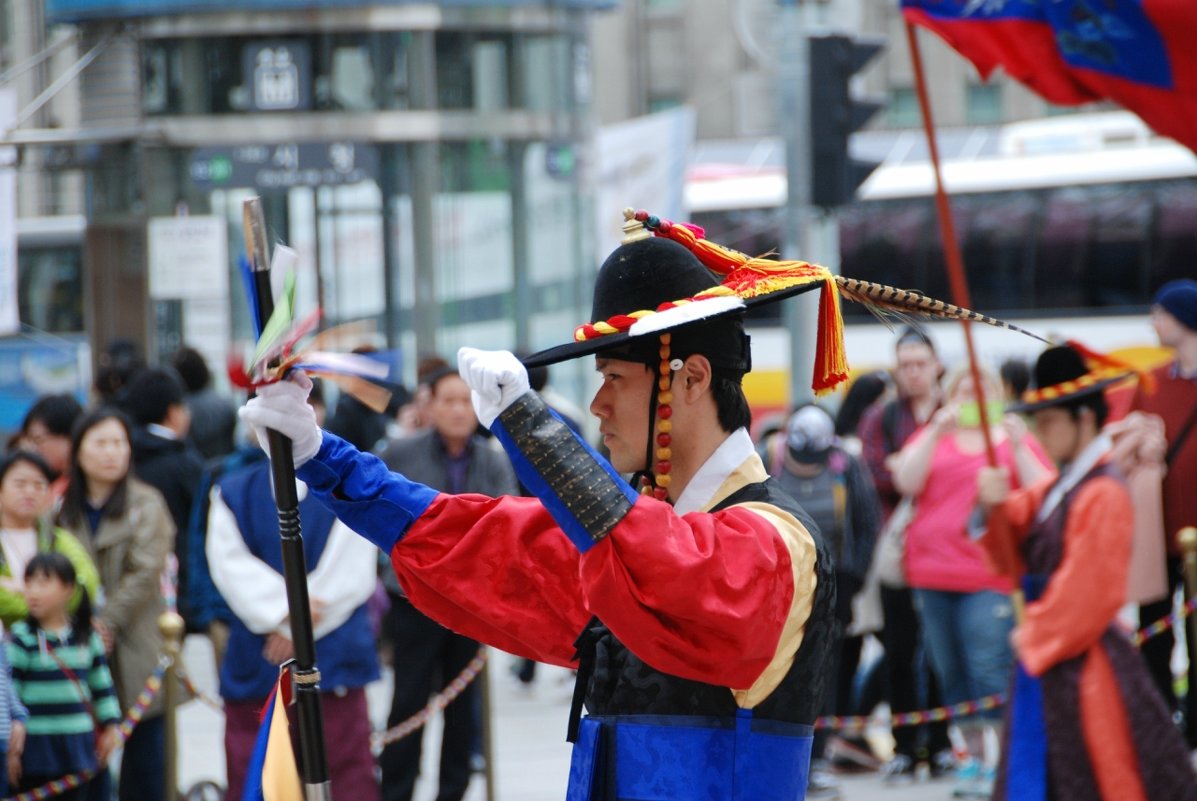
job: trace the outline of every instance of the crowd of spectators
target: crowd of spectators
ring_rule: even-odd
[[[226,711],[226,758],[230,793],[239,798],[261,707],[281,663],[293,655],[267,463],[257,445],[236,440],[236,403],[215,389],[201,354],[186,346],[155,367],[129,342],[115,342],[100,354],[92,402],[51,394],[35,401],[0,464],[0,621],[17,635],[12,656],[47,632],[92,654],[81,667],[109,724],[109,696],[127,709],[155,667],[163,645],[156,620],[165,607],[162,576],[177,576],[179,608],[189,632],[211,638]],[[758,452],[769,474],[812,515],[836,560],[838,647],[823,709],[833,715],[869,714],[881,700],[896,714],[973,700],[1005,691],[1013,667],[1011,581],[995,573],[967,531],[977,500],[976,477],[988,461],[977,387],[969,370],[945,371],[929,333],[913,326],[896,337],[893,368],[858,376],[838,406],[799,406],[758,439]],[[371,759],[364,687],[380,676],[380,658],[397,662],[389,724],[407,720],[472,660],[479,645],[436,624],[411,607],[383,556],[307,497],[301,481],[300,512],[307,549],[311,610],[320,657],[334,792],[337,797],[410,801],[418,779],[422,738],[418,735],[387,745],[377,762]],[[413,394],[396,387],[392,404],[382,414],[341,393],[327,425],[411,478],[445,492],[501,495],[521,492],[507,458],[478,426],[466,384],[443,358],[423,360]],[[1159,591],[1139,608],[1144,625],[1171,613],[1181,584],[1176,530],[1197,520],[1184,477],[1197,471],[1197,436],[1190,436],[1197,407],[1197,283],[1181,281],[1162,290],[1151,317],[1160,339],[1176,356],[1135,393],[1128,422],[1111,422],[1112,436],[1142,425],[1155,426],[1169,444],[1154,486],[1166,563]],[[856,734],[821,735],[816,739],[808,798],[831,798],[840,793],[830,769],[847,761],[880,769],[887,784],[954,775],[957,797],[989,797],[1001,739],[1000,710],[894,729],[892,748],[879,748]],[[1028,365],[1011,359],[998,372],[980,371],[994,453],[1015,487],[1025,487],[1054,470],[1025,420],[1002,410],[1028,387]],[[102,771],[77,798],[162,799],[165,770],[161,700],[152,705],[123,748],[118,783]],[[460,801],[480,760],[480,700],[471,686],[445,709],[437,801]],[[45,761],[22,764],[39,709],[0,687],[0,739],[14,788],[26,788],[48,776]],[[1169,633],[1143,648],[1160,689],[1197,749],[1196,692],[1177,700],[1171,666],[1173,642]],[[39,582],[61,583],[63,618],[30,602],[29,571],[35,567]],[[877,567],[882,536],[902,535],[900,579],[882,578]],[[572,426],[581,413],[553,398]],[[534,681],[534,663],[518,668],[521,682]],[[310,397],[323,421],[323,394],[318,386]],[[1188,688],[1197,685],[1191,642]],[[541,374],[533,387],[552,398]]]

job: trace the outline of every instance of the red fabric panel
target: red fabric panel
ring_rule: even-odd
[[[1088,654],[1080,676],[1079,694],[1082,730],[1086,748],[1103,801],[1148,801],[1140,772],[1138,756],[1131,734],[1129,719],[1113,669],[1104,651],[1096,646]]]
[[[903,11],[908,20],[933,31],[973,63],[984,78],[1000,65],[1008,74],[1049,101],[1062,105],[1075,105],[1108,98],[1140,116],[1153,130],[1197,150],[1197,12],[1190,0],[1144,0],[1141,4],[1165,43],[1173,84],[1170,89],[1140,83],[1102,72],[1069,65],[1060,56],[1052,26],[1038,22],[1017,19],[947,20],[928,15],[920,9],[908,8]]]

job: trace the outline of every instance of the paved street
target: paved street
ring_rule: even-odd
[[[517,690],[508,673],[511,657],[496,653],[492,689],[494,744],[497,754],[494,776],[496,801],[560,801],[564,796],[570,750],[564,739],[572,684],[567,671],[541,667],[532,694]],[[205,778],[224,783],[221,713],[194,701],[181,709],[179,725],[181,740],[180,779],[184,789]],[[951,797],[951,781],[923,781],[904,787],[884,787],[876,776],[840,776],[844,801],[945,801]],[[205,638],[188,637],[184,654],[187,667],[199,687],[215,695],[216,684],[210,649]],[[382,727],[389,704],[389,681],[385,679],[370,688],[371,715],[376,728]],[[425,776],[436,776],[435,744],[440,740],[435,720],[425,741],[434,745],[425,751]],[[485,801],[487,792],[481,775],[475,781],[465,801]],[[416,801],[433,801],[436,789],[423,781],[418,789]]]

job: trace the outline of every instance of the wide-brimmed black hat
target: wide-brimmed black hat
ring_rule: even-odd
[[[523,360],[527,367],[537,367],[601,352],[651,365],[656,362],[660,335],[672,333],[672,354],[680,359],[697,352],[707,357],[717,372],[742,374],[751,368],[748,339],[743,330],[742,315],[749,308],[815,289],[822,289],[821,323],[834,330],[832,347],[823,349],[823,375],[817,375],[815,383],[838,384],[838,364],[844,373],[839,302],[833,276],[824,268],[802,262],[755,259],[704,240],[702,229],[659,219],[630,209],[625,211],[625,241],[609,255],[597,274],[590,323],[578,326],[571,342],[540,351]]]
[[[1024,393],[1019,403],[1012,405],[1010,411],[1024,413],[1069,404],[1078,399],[1095,394],[1135,373],[1134,368],[1108,356],[1096,352],[1071,341],[1061,345],[1050,347],[1040,355],[1034,368],[1033,387]]]

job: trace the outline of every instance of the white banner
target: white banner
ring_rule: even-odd
[[[17,238],[16,229],[16,165],[17,153],[15,147],[0,147],[0,336],[12,334],[19,331]],[[15,125],[17,113],[17,97],[15,89],[0,88],[0,132],[5,133]]]
[[[601,128],[595,139],[597,168],[595,219],[596,223],[596,250],[600,262],[619,244],[622,236],[622,209],[631,206],[676,221],[682,221],[685,171],[695,132],[695,115],[693,109],[680,107]]]
[[[149,291],[152,299],[225,299],[228,294],[228,260],[227,229],[225,220],[215,216],[155,217],[148,222]]]

